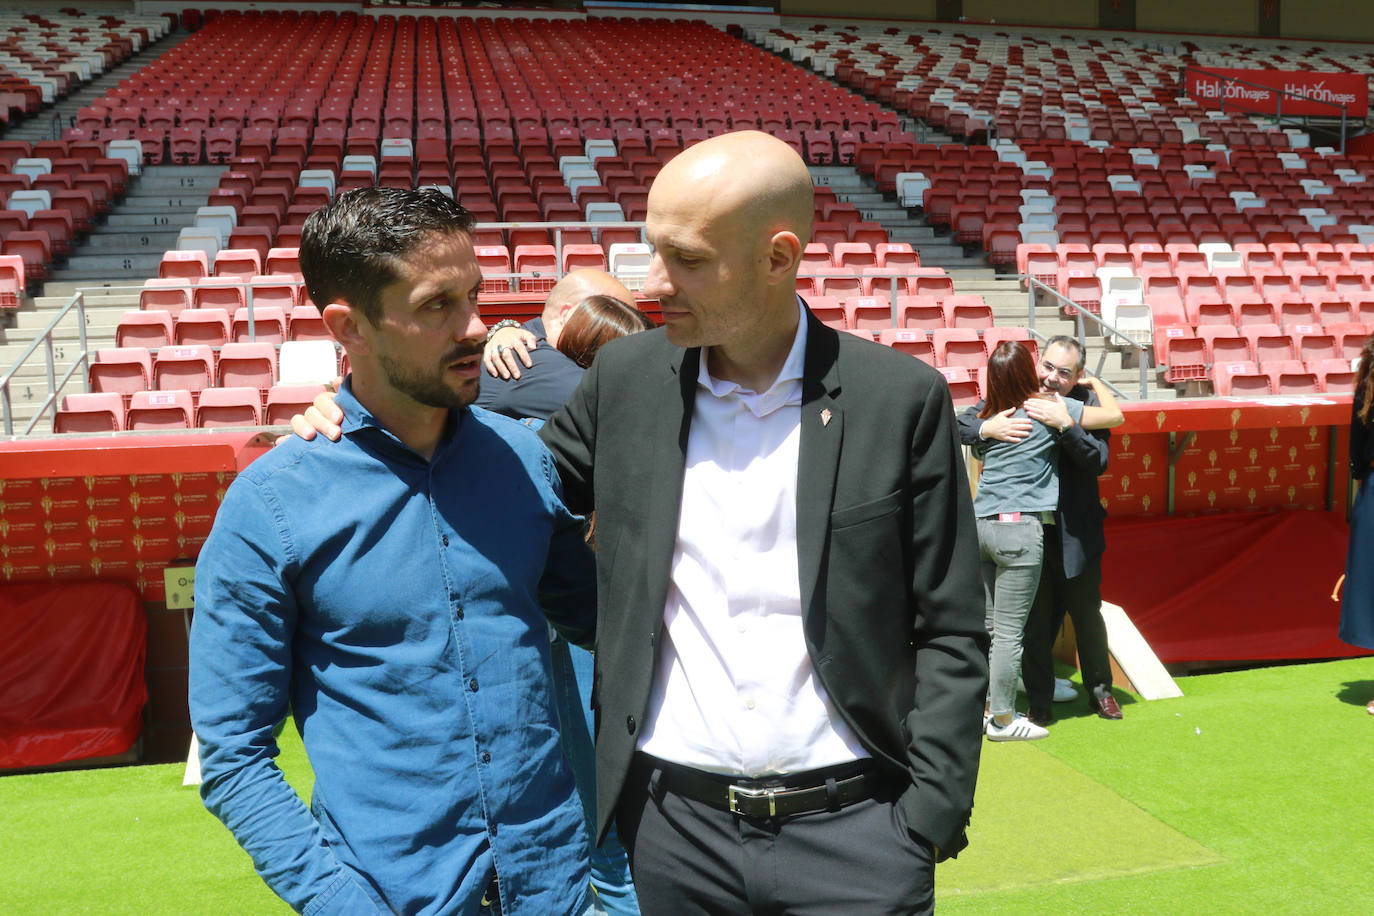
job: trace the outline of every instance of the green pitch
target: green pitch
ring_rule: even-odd
[[[968,851],[936,870],[941,913],[1354,914],[1374,911],[1374,821],[1367,798],[1374,768],[1374,720],[1362,708],[1374,691],[1374,658],[1185,678],[1184,698],[1143,704],[1123,694],[1124,721],[1108,723],[1088,714],[1084,702],[1058,707],[1050,738],[1030,744],[986,744]],[[98,914],[281,913],[289,911],[262,884],[226,830],[202,809],[196,790],[182,787],[180,765],[0,777],[0,912],[9,914],[92,913]],[[310,771],[293,729],[284,731],[282,766],[297,789],[308,794]]]

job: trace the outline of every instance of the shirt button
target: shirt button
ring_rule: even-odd
[[[746,700],[745,705],[747,709],[751,710],[755,709],[755,700],[751,698]]]
[[[631,715],[626,717],[626,725],[628,733],[632,735],[635,733],[636,727],[636,723],[634,717]]]
[[[737,629],[739,633],[744,633],[746,630],[746,624],[740,621],[737,625]]]
[[[455,606],[455,614],[458,620],[462,620],[464,617],[464,607],[460,604]]]
[[[498,831],[498,825],[495,821],[489,824],[489,833],[493,836],[497,835]]]
[[[469,687],[472,692],[477,692],[479,688],[479,684],[478,679],[474,677],[469,682]]]
[[[447,535],[443,535],[442,538],[442,543],[444,547],[449,546],[449,539]]]
[[[491,759],[491,753],[484,750],[481,755],[481,761],[485,764],[490,763]]]

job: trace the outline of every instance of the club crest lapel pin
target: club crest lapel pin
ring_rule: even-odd
[[[828,426],[828,425],[832,418],[832,413],[827,407],[820,412],[821,421],[823,426]]]

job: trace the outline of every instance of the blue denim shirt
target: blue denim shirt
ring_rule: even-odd
[[[269,887],[304,913],[474,913],[493,869],[499,876],[503,912],[541,916],[582,911],[588,894],[587,839],[571,773],[562,756],[549,674],[549,646],[543,612],[573,641],[589,642],[594,626],[594,571],[581,520],[566,509],[551,458],[532,429],[481,409],[458,410],[428,463],[379,426],[345,386],[337,398],[346,415],[342,442],[292,440],[255,461],[231,485],[198,561],[190,652],[190,711],[200,743],[204,803],[234,834]],[[316,776],[309,810],[276,768],[274,727],[291,711]]]

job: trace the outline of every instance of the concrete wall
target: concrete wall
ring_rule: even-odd
[[[883,19],[898,17],[902,19],[931,20],[936,18],[936,0],[912,0],[898,4],[885,0],[854,0],[842,3],[835,0],[780,0],[779,11],[782,16],[809,16],[819,18],[834,18],[857,17]]]
[[[1256,35],[1258,30],[1258,0],[1207,0],[1203,3],[1196,0],[1137,0],[1137,28],[1142,31],[1160,31],[1241,35]],[[1285,5],[1306,7],[1308,0],[1299,0],[1295,3],[1290,0]]]
[[[964,16],[971,21],[982,21],[995,20],[999,23],[1008,23],[1092,28],[1097,26],[1097,0],[1056,0],[1050,3],[1028,3],[1023,0],[963,0]]]
[[[1313,39],[1332,38],[1356,41],[1374,41],[1374,9],[1365,2],[1352,2],[1348,0],[1283,0],[1280,13],[1280,31],[1282,36]],[[1352,15],[1354,8],[1359,8],[1359,13]]]

